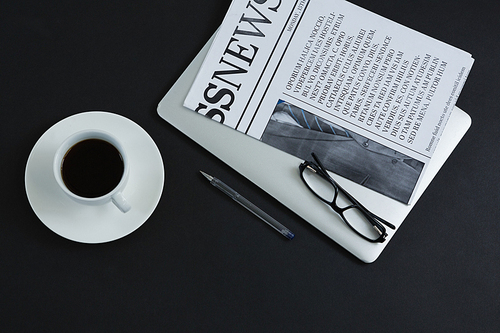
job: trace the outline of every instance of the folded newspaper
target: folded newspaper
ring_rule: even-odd
[[[184,102],[185,107],[305,160],[315,151],[327,169],[350,180],[401,202],[410,203],[459,95],[474,61],[470,54],[342,0],[234,0],[231,5],[190,90]]]

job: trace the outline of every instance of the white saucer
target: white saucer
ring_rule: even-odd
[[[73,115],[55,124],[42,135],[32,150],[27,163],[25,175],[25,185],[28,199],[35,213],[46,226],[57,234],[71,240],[84,243],[100,243],[112,241],[130,234],[142,225],[151,216],[159,201],[163,190],[164,180],[164,170],[162,158],[156,145],[149,135],[138,125],[127,118],[107,112],[94,111]],[[76,203],[68,197],[57,184],[52,171],[52,163],[55,152],[63,140],[75,132],[89,128],[107,131],[117,137],[122,143],[129,156],[130,164],[130,170],[129,179],[123,194],[132,207],[128,213],[123,213],[111,203],[100,206],[86,206]]]

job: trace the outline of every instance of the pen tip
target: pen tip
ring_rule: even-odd
[[[213,179],[213,177],[204,172],[200,170],[200,173],[204,176],[210,181],[214,180]]]

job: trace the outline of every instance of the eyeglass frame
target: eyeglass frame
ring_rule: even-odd
[[[348,226],[358,235],[369,242],[378,243],[383,243],[386,239],[388,235],[385,228],[382,223],[395,231],[395,226],[389,222],[376,215],[368,210],[337,183],[329,174],[314,152],[310,155],[314,158],[315,162],[305,161],[299,165],[300,177],[309,190],[322,201],[329,205],[338,215],[340,215],[344,223]],[[349,223],[343,213],[347,210],[353,208],[357,208],[377,232],[380,236],[376,239],[369,238],[362,234]],[[308,168],[319,176],[330,183],[333,187],[335,192],[331,202],[323,198],[313,190],[303,176],[304,170]],[[349,200],[351,204],[342,208],[338,206],[336,202],[339,192]]]

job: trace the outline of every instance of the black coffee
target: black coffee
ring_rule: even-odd
[[[99,197],[108,193],[114,189],[119,183],[122,177],[124,170],[124,164],[123,159],[119,151],[111,144],[103,140],[97,139],[88,139],[79,142],[72,146],[67,152],[61,164],[61,170],[62,178],[65,184],[70,191],[79,196],[89,198]]]

